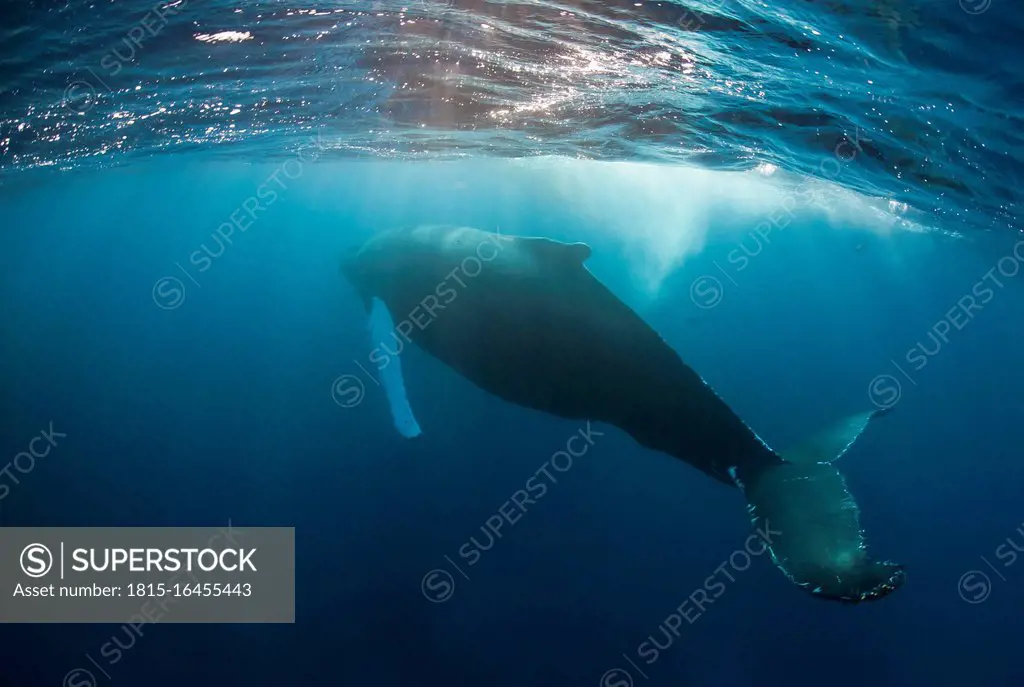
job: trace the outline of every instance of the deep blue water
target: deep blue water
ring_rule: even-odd
[[[666,3],[414,3],[403,13],[384,3],[343,20],[308,14],[309,4],[190,2],[110,78],[110,88],[64,92],[83,73],[91,76],[151,4],[43,3],[5,6],[0,142],[1,467],[49,426],[65,435],[30,471],[0,480],[2,525],[296,526],[296,624],[281,626],[152,624],[132,636],[120,625],[0,625],[0,685],[82,687],[86,668],[101,685],[628,685],[674,685],[1018,684],[1024,675],[1016,651],[1024,593],[1024,563],[1007,553],[1024,546],[1020,443],[1024,283],[1018,227],[1020,146],[1019,12],[1007,2],[729,3],[677,6]],[[906,587],[878,602],[849,606],[817,600],[795,588],[763,556],[742,572],[648,664],[637,650],[687,598],[737,550],[750,530],[742,496],[678,461],[647,451],[611,427],[469,567],[458,552],[582,425],[497,401],[414,347],[402,354],[405,383],[423,435],[409,441],[394,430],[385,396],[363,370],[369,347],[364,307],[338,271],[339,257],[378,230],[427,223],[450,223],[590,244],[589,269],[637,311],[773,446],[791,445],[835,417],[881,404],[894,409],[839,462],[860,505],[871,551],[907,565]],[[258,219],[213,258],[214,231],[262,188],[277,192]],[[331,390],[343,374],[358,377],[366,392],[351,408]],[[251,40],[208,43],[194,36],[252,29]],[[442,603],[428,597],[440,579],[453,591]],[[425,58],[416,41],[444,41]],[[811,77],[832,64],[827,88]],[[317,11],[351,10],[354,3],[329,3]]]

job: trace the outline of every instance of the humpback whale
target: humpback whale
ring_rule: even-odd
[[[743,492],[754,527],[773,529],[770,553],[777,567],[796,585],[819,597],[854,603],[881,598],[901,586],[905,578],[903,566],[869,556],[856,503],[834,463],[882,411],[873,410],[845,417],[791,450],[772,450],[646,322],[589,272],[584,264],[592,250],[583,243],[568,244],[545,238],[505,236],[467,227],[423,226],[379,232],[342,260],[341,270],[369,310],[384,307],[400,320],[389,347],[381,344],[370,357],[382,371],[409,341],[484,390],[504,400],[564,418],[608,423],[627,433],[643,447],[670,455]],[[420,433],[402,390],[395,417]]]

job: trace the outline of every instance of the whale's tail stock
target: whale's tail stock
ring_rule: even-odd
[[[873,419],[887,412],[875,410],[851,416],[830,427],[794,450],[778,452],[784,463],[740,471],[733,477],[746,496],[755,527],[771,529],[770,549],[774,562],[795,584],[820,597],[853,603],[881,598],[900,587],[906,578],[901,566],[891,562],[874,560],[868,554],[859,520],[859,509],[842,476],[832,463],[848,449]]]

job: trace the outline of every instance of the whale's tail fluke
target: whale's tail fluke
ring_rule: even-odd
[[[870,411],[846,418],[794,450],[778,454],[786,462],[736,474],[735,478],[747,498],[755,527],[770,527],[772,534],[770,551],[776,564],[797,585],[818,596],[853,603],[881,598],[901,586],[905,578],[902,565],[874,560],[868,555],[859,520],[859,510],[841,474],[831,463],[843,454],[874,418],[886,411]]]

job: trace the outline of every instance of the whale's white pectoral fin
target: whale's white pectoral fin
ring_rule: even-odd
[[[419,436],[422,432],[414,416],[408,400],[401,369],[401,362],[398,355],[390,355],[383,359],[383,364],[378,366],[378,375],[387,397],[395,427],[404,437],[411,438]],[[385,304],[378,298],[373,298],[369,324],[372,345],[375,349],[390,338],[393,343],[394,322]]]

